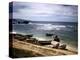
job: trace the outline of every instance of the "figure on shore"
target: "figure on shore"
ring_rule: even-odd
[[[60,40],[57,35],[54,37],[53,36],[54,40],[51,41],[52,47],[54,48],[58,48],[60,43]]]
[[[54,37],[54,41],[60,42],[60,40],[57,35]]]

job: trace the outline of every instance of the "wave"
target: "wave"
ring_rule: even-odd
[[[31,23],[31,22],[28,24],[33,25],[52,25],[48,23],[49,24],[39,23]]]
[[[66,24],[68,25],[58,24],[45,23],[34,23],[30,22],[27,26],[29,27],[29,25],[33,27],[33,29],[40,30],[62,30],[67,31],[71,31],[72,27],[73,29],[74,27],[75,26],[71,25]]]
[[[40,30],[60,30],[66,28],[66,26],[64,25],[58,25],[46,24],[41,25],[43,26],[39,26],[35,29]]]

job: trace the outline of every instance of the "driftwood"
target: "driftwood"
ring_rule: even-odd
[[[50,45],[51,43],[51,41],[39,41],[40,45]]]

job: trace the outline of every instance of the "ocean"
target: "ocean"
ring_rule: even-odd
[[[72,46],[72,47],[77,49],[78,47],[78,23],[72,22],[42,22],[44,23],[40,22],[31,22],[28,24],[13,24],[13,32],[17,32],[16,33],[25,35],[29,34],[33,34],[33,37],[37,39],[42,41],[53,40],[53,37],[51,36],[46,36],[46,33],[55,34],[52,36],[58,35],[58,36],[63,44],[64,43],[65,43],[71,46]]]

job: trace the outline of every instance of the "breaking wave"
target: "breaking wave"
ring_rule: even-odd
[[[37,30],[60,30],[66,28],[66,26],[64,25],[55,25],[49,24],[45,24],[43,25],[42,25],[38,27],[37,26]]]
[[[38,23],[30,23],[28,24],[37,26],[36,29],[37,30],[61,30],[70,31],[71,29],[72,28],[74,27],[71,25],[63,25],[59,24],[61,25],[57,24],[58,25],[47,23],[48,24]]]

